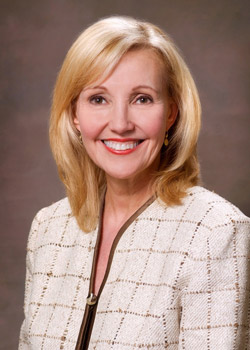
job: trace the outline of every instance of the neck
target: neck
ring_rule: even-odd
[[[152,182],[144,179],[140,179],[140,181],[127,180],[111,179],[107,177],[107,190],[105,200],[105,212],[107,213],[119,222],[120,221],[125,221],[153,195]]]

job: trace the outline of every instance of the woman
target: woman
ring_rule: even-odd
[[[82,33],[68,52],[55,87],[51,118],[50,133],[51,145],[61,178],[67,189],[67,198],[41,210],[34,219],[28,243],[25,303],[25,317],[20,334],[20,349],[186,349],[249,349],[249,322],[250,318],[249,297],[249,220],[235,207],[217,195],[198,186],[199,166],[196,155],[196,147],[200,124],[200,104],[195,85],[187,67],[170,38],[154,25],[129,18],[112,17],[97,22]]]

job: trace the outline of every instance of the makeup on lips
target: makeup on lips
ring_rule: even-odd
[[[121,155],[126,155],[131,153],[135,151],[138,147],[144,140],[134,139],[129,138],[121,139],[111,138],[109,139],[101,140],[106,149],[110,152],[114,154]]]

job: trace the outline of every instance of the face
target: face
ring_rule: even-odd
[[[83,143],[87,152],[96,165],[104,170],[108,179],[138,180],[151,178],[153,172],[159,167],[160,152],[166,132],[174,122],[177,114],[177,105],[168,98],[163,78],[163,71],[162,64],[156,54],[150,50],[140,50],[129,52],[125,54],[110,76],[104,81],[85,88],[81,92],[77,101],[74,121],[75,125],[82,135]]]

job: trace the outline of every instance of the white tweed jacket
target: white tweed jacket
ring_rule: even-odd
[[[217,195],[201,187],[193,187],[189,191],[181,206],[167,207],[159,200],[150,200],[132,216],[119,232],[112,247],[104,280],[94,304],[86,306],[86,297],[91,293],[97,250],[100,227],[88,234],[81,231],[72,215],[68,200],[64,199],[40,211],[34,219],[28,241],[25,301],[25,318],[21,328],[19,349],[40,350],[60,349],[121,350],[143,349],[194,350],[250,350],[250,220],[231,204]]]

